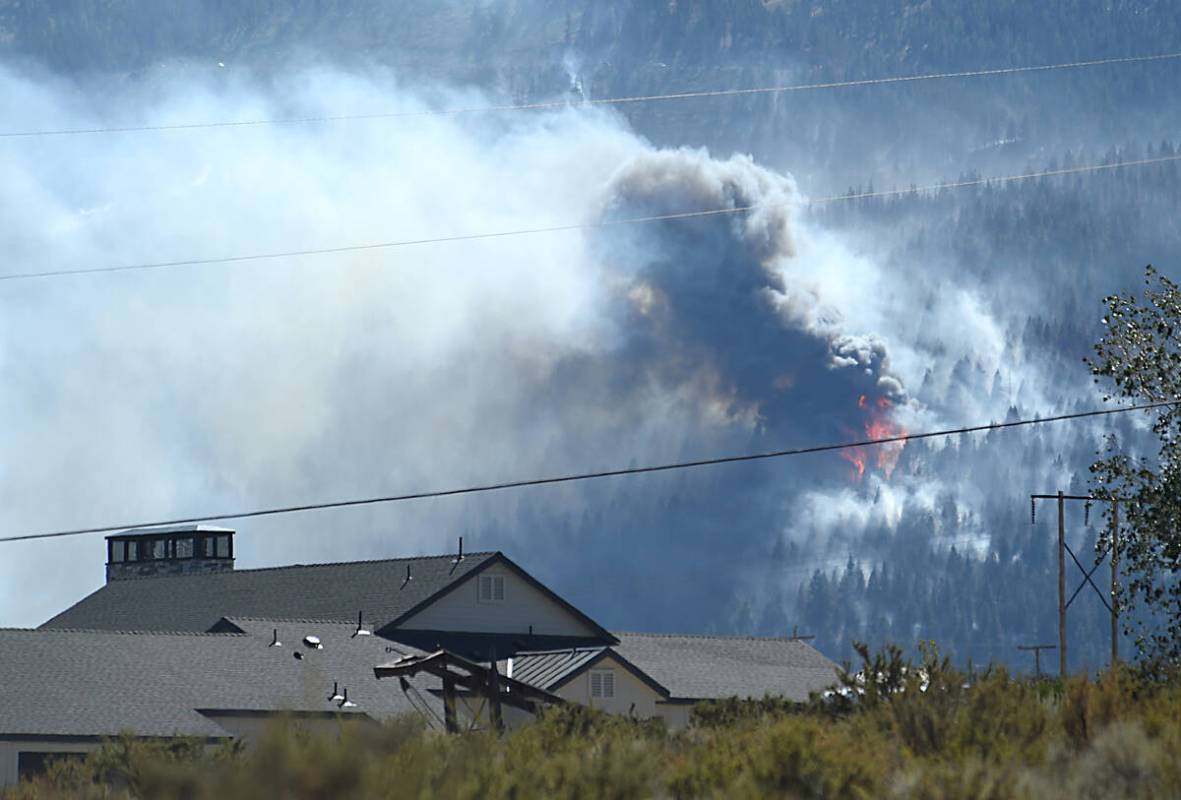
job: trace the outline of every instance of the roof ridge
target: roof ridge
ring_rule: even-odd
[[[294,617],[279,617],[244,615],[226,615],[221,618],[230,621],[239,620],[249,622],[266,622],[335,625],[347,625],[355,627],[357,623],[355,619],[306,618]]]
[[[806,640],[785,636],[758,636],[752,635],[675,633],[659,632],[611,631],[612,634],[618,637],[629,636],[636,636],[670,638],[710,639],[727,640],[733,641],[737,640],[773,642],[798,642],[806,645]]]
[[[589,645],[543,650],[535,650],[519,651],[511,658],[515,659],[524,656],[531,656],[554,655],[568,654],[572,652],[580,653],[612,649],[613,645],[603,644],[601,645]]]
[[[52,627],[28,628],[0,627],[0,633],[15,632],[45,634],[68,633],[76,633],[110,635],[135,635],[234,638],[249,638],[248,634],[227,632],[191,631],[147,630],[119,630],[73,627]]]
[[[138,581],[199,579],[208,577],[298,569],[307,569],[364,564],[375,564],[446,559],[455,559],[455,553],[422,556],[409,556],[380,559],[364,559],[349,561],[323,562],[308,564],[301,563],[275,566],[225,570],[217,572],[204,572],[200,573],[134,576],[107,582],[102,588],[115,584],[129,583]],[[502,551],[477,551],[464,553],[464,559],[473,558],[489,558],[496,555]]]

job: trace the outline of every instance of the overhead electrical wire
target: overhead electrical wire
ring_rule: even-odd
[[[1055,422],[1107,416],[1135,411],[1181,405],[1179,399],[1127,406],[985,424],[918,433],[905,433],[891,436],[797,448],[725,456],[688,461],[587,472],[400,494],[218,513],[146,522],[128,523],[0,537],[1,543],[69,537],[144,528],[252,518],[466,495],[520,488],[552,485],[608,478],[790,457],[971,433],[992,431]]]
[[[1181,52],[1150,55],[1103,58],[1053,64],[943,72],[904,76],[731,89],[697,90],[671,93],[587,99],[577,104],[588,106],[610,106],[679,100],[777,94],[911,83],[927,81],[989,77],[1181,59]],[[452,116],[555,109],[573,105],[568,99],[536,102],[373,113],[166,124],[79,128],[48,129],[0,132],[0,138],[23,138],[246,127],[274,125],[293,125],[435,116]]]
[[[142,271],[291,258],[493,239],[644,224],[658,222],[743,214],[756,210],[759,205],[747,205],[656,215],[609,219],[559,225],[347,245],[240,255],[70,269],[35,271],[0,275],[0,282],[52,278],[79,275]],[[1181,161],[1181,154],[1103,164],[1082,166],[1004,176],[997,176],[897,189],[844,194],[803,200],[804,204],[818,205],[867,199],[901,196],[924,192],[1018,182],[1042,178],[1110,171],[1126,168]]]

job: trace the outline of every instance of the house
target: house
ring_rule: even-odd
[[[0,630],[0,672],[7,680],[0,706],[0,787],[55,754],[86,751],[123,730],[147,737],[191,736],[214,742],[230,738],[252,742],[265,722],[282,714],[312,728],[332,730],[344,719],[367,725],[402,714],[417,714],[437,729],[456,730],[498,723],[521,724],[544,703],[576,702],[639,718],[660,718],[676,728],[687,724],[692,705],[724,697],[777,695],[800,700],[835,683],[836,665],[805,643],[796,639],[612,633],[499,552],[455,552],[447,555],[255,569],[234,568],[234,530],[198,524],[121,532],[107,538],[107,583],[35,630]]]
[[[506,657],[521,649],[540,650],[615,643],[614,636],[499,552],[463,553],[461,541],[454,555],[238,570],[233,567],[233,531],[197,525],[128,532],[107,537],[107,584],[43,624],[41,628],[207,632],[222,616],[282,619],[356,620],[359,613],[378,636],[425,650],[446,649],[474,658]]]
[[[0,630],[0,672],[5,678],[0,709],[0,787],[15,782],[21,775],[41,769],[47,758],[93,750],[104,739],[128,730],[149,738],[191,737],[213,743],[230,739],[254,740],[262,724],[282,713],[312,730],[332,730],[343,717],[370,723],[418,711],[422,702],[440,706],[423,685],[425,701],[379,684],[372,671],[374,661],[389,657],[385,650],[391,643],[371,637],[353,637],[356,624],[225,620],[237,627],[238,633],[163,632],[145,633],[62,629]]]
[[[800,702],[834,684],[836,665],[806,643],[792,638],[616,633],[617,645],[533,653],[520,653],[504,665],[506,674],[571,701],[641,718],[661,717],[671,728],[688,726],[691,708],[696,704],[729,697],[760,698],[771,694]]]

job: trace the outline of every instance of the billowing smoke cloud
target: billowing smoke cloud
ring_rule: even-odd
[[[908,387],[923,375],[924,346],[888,338],[888,302],[856,302],[855,291],[871,291],[881,268],[802,221],[803,199],[793,180],[739,156],[717,158],[702,150],[656,150],[607,113],[571,108],[558,113],[500,118],[419,116],[384,121],[16,140],[4,144],[1,237],[9,272],[280,251],[734,208],[742,213],[319,257],[0,284],[0,531],[11,533],[327,500],[830,441],[865,434],[861,396],[890,405],[890,419],[920,418],[924,411]],[[699,629],[728,625],[758,563],[804,519],[826,537],[817,493],[848,494],[849,466],[835,457],[781,465],[752,465],[416,504],[255,520],[241,525],[240,566],[445,551],[464,533],[472,546],[504,549],[612,626]],[[94,127],[108,120],[174,121],[424,109],[423,96],[336,71],[301,71],[265,90],[238,78],[193,78],[126,89],[81,112],[70,87],[45,88],[13,73],[0,74],[0,103],[8,128]],[[0,566],[0,612],[8,624],[37,624],[101,582],[102,549],[96,537],[6,547]],[[475,100],[434,89],[430,96],[469,106]],[[654,563],[669,573],[657,586],[649,579]]]
[[[806,418],[809,428],[820,417],[843,423],[839,415],[817,412],[835,395],[854,399],[867,392],[901,402],[906,396],[900,380],[890,372],[886,346],[876,338],[849,334],[834,314],[822,319],[818,312],[822,299],[794,276],[800,196],[791,178],[767,171],[741,155],[718,161],[702,151],[648,151],[626,164],[609,184],[606,219],[675,215],[689,209],[749,209],[749,213],[661,221],[620,236],[610,228],[598,252],[601,262],[624,265],[629,309],[622,326],[629,334],[627,358],[639,360],[664,383],[694,383],[705,390],[714,408],[767,429],[789,430]]]

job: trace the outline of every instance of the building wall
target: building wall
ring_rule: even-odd
[[[531,625],[534,633],[539,635],[596,636],[596,632],[568,611],[505,567],[494,565],[463,581],[453,590],[398,626],[402,630],[458,631],[476,633],[528,633]],[[498,575],[504,577],[504,600],[496,602],[481,602],[478,597],[479,575]]]
[[[457,720],[461,730],[473,729],[478,730],[490,729],[491,725],[490,711],[487,704],[482,697],[464,695],[457,695]],[[501,712],[502,722],[507,730],[515,730],[524,726],[535,720],[535,716],[527,711],[502,703]],[[432,720],[433,726],[438,727],[438,722]]]
[[[86,753],[98,748],[100,742],[53,742],[30,740],[8,740],[0,742],[0,788],[18,784],[18,757],[20,752],[59,753]]]
[[[174,558],[148,561],[131,561],[108,563],[106,567],[106,579],[108,583],[113,581],[147,577],[153,577],[226,572],[233,570],[234,558],[190,558],[180,559]]]
[[[636,677],[613,658],[608,655],[589,670],[585,671],[558,689],[554,693],[566,700],[601,709],[611,713],[634,716],[639,719],[648,719],[659,715],[656,703],[662,696]],[[610,669],[614,674],[614,698],[596,698],[591,696],[591,670]]]
[[[250,746],[254,746],[271,725],[281,724],[288,730],[293,728],[318,736],[338,736],[342,728],[342,720],[332,715],[314,716],[289,716],[280,711],[272,713],[255,713],[228,711],[204,711],[202,714],[215,722],[235,738]],[[347,719],[343,724],[353,723],[360,724],[377,724],[367,714],[346,714]]]
[[[665,722],[666,727],[671,730],[679,730],[689,727],[691,711],[696,702],[658,702],[656,708],[656,712]]]

